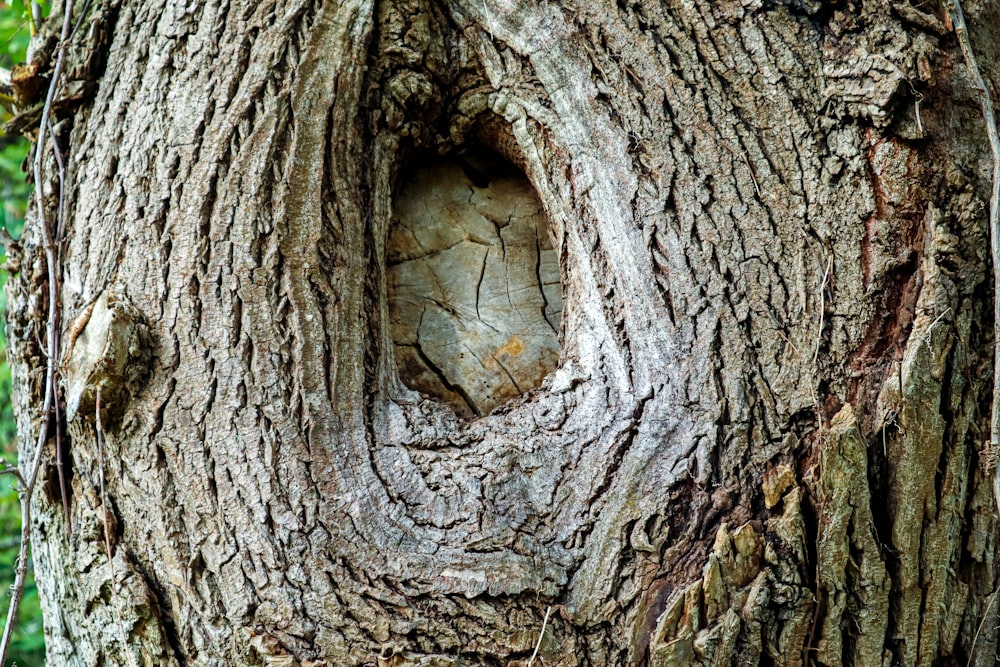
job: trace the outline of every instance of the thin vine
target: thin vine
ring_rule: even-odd
[[[67,47],[73,32],[72,16],[74,0],[66,0],[60,37],[56,52],[56,61],[48,88],[39,126],[32,169],[35,186],[35,209],[45,254],[48,291],[46,335],[46,369],[43,401],[40,416],[39,432],[28,469],[7,467],[0,471],[14,474],[18,482],[18,493],[21,512],[21,531],[19,552],[15,567],[15,580],[11,590],[11,599],[2,637],[0,641],[0,664],[4,664],[14,629],[27,574],[29,548],[31,540],[31,499],[37,480],[45,445],[49,435],[50,416],[58,400],[57,369],[59,354],[58,324],[59,320],[58,285],[58,234],[62,228],[64,190],[63,173],[61,168],[58,180],[58,204],[56,227],[54,231],[46,219],[43,186],[45,148],[51,126],[51,112],[65,64]],[[56,140],[53,134],[52,141],[54,151]],[[62,162],[61,155],[56,153],[58,162]],[[61,432],[57,429],[57,436],[61,438]]]
[[[1000,447],[1000,139],[992,97],[983,77],[972,47],[963,10],[959,0],[947,0],[946,4],[953,27],[965,61],[979,95],[993,159],[992,188],[989,211],[989,224],[994,284],[994,381],[990,425],[990,440],[988,445],[991,450]],[[998,512],[1000,512],[1000,466],[994,471],[993,484],[993,493]]]

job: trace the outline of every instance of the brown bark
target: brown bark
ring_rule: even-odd
[[[996,533],[985,431],[992,345],[985,217],[990,158],[977,99],[940,6],[899,3],[412,0],[166,3],[161,0],[95,0],[73,46],[76,107],[63,106],[60,140],[69,161],[60,305],[67,323],[104,295],[126,314],[83,324],[84,340],[122,340],[105,429],[107,494],[101,497],[93,412],[85,391],[92,371],[64,334],[66,387],[85,387],[69,432],[70,516],[63,516],[54,480],[36,495],[35,555],[51,665],[525,665],[552,606],[536,665],[992,665],[997,646]],[[559,365],[539,387],[474,420],[407,388],[397,374],[387,296],[387,243],[398,179],[425,151],[447,152],[482,143],[523,168],[547,216],[564,289]],[[10,283],[10,335],[24,448],[36,432],[45,291],[38,236],[28,229],[23,272]],[[971,1],[966,9],[986,78],[1000,80],[1000,58],[990,26],[1000,25],[1000,4]],[[104,546],[103,510],[112,517],[113,557]]]

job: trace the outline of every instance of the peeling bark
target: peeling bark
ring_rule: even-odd
[[[71,322],[104,293],[120,294],[148,330],[148,367],[119,398],[105,438],[107,497],[101,497],[93,417],[84,407],[69,425],[70,516],[63,516],[52,459],[36,498],[34,551],[51,665],[526,665],[551,605],[539,655],[545,665],[989,665],[997,649],[996,531],[985,442],[992,340],[985,226],[990,158],[977,100],[941,7],[903,3],[394,0],[207,2],[185,6],[154,0],[94,0],[71,49],[77,98],[60,109],[59,139],[70,162],[61,287],[62,322]],[[532,390],[465,420],[446,402],[410,389],[393,347],[391,227],[408,168],[429,151],[451,156],[473,144],[494,150],[524,171],[548,221],[563,297],[558,365]],[[9,283],[9,334],[22,448],[37,433],[45,289],[39,240],[28,224],[22,272]],[[1000,80],[1000,54],[988,28],[1000,24],[996,1],[966,8],[985,77]],[[43,31],[34,47],[42,65],[55,42]],[[104,546],[104,512],[112,518],[112,555]]]

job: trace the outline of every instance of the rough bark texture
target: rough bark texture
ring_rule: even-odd
[[[243,0],[172,3],[161,0],[95,0],[74,43],[76,107],[64,108],[60,140],[69,161],[61,307],[67,323],[103,294],[113,294],[148,337],[149,355],[128,354],[114,416],[106,426],[106,498],[99,493],[93,414],[82,408],[69,426],[70,516],[63,516],[54,480],[38,493],[35,553],[51,665],[525,665],[551,606],[539,656],[545,665],[992,665],[997,648],[996,527],[984,441],[992,340],[984,210],[988,156],[978,104],[941,7],[934,3],[579,0]],[[474,420],[405,387],[396,369],[387,295],[388,237],[399,179],[425,151],[449,152],[482,143],[523,168],[548,216],[564,301],[558,367],[535,389]],[[24,447],[37,431],[44,304],[38,235],[28,230],[23,272],[10,283],[10,335]],[[1000,80],[1000,4],[968,1],[971,36],[989,80]],[[113,557],[103,547],[103,509],[112,516]]]

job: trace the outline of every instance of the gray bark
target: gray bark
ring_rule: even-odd
[[[37,497],[34,552],[51,665],[526,665],[551,606],[536,665],[990,665],[997,650],[996,531],[985,430],[992,347],[985,216],[989,154],[976,96],[939,5],[734,1],[263,0],[183,4],[152,0],[94,0],[72,47],[74,105],[62,107],[61,143],[69,163],[61,297],[65,385],[83,389],[68,433],[70,516],[62,511],[52,453]],[[523,168],[547,216],[561,277],[563,306],[558,366],[534,389],[473,420],[407,387],[397,371],[387,290],[388,239],[400,177],[424,151],[446,152],[483,143]],[[46,290],[37,233],[28,228],[22,273],[10,282],[10,338],[23,449],[37,432]],[[101,497],[88,354],[71,352],[79,339],[125,342],[102,358],[116,358],[105,428],[107,492]],[[987,79],[1000,81],[1000,4],[970,1],[966,9]],[[103,295],[125,315],[87,320],[86,309]],[[105,509],[115,538],[110,559],[103,542]],[[43,61],[54,45],[43,33],[36,50]]]

